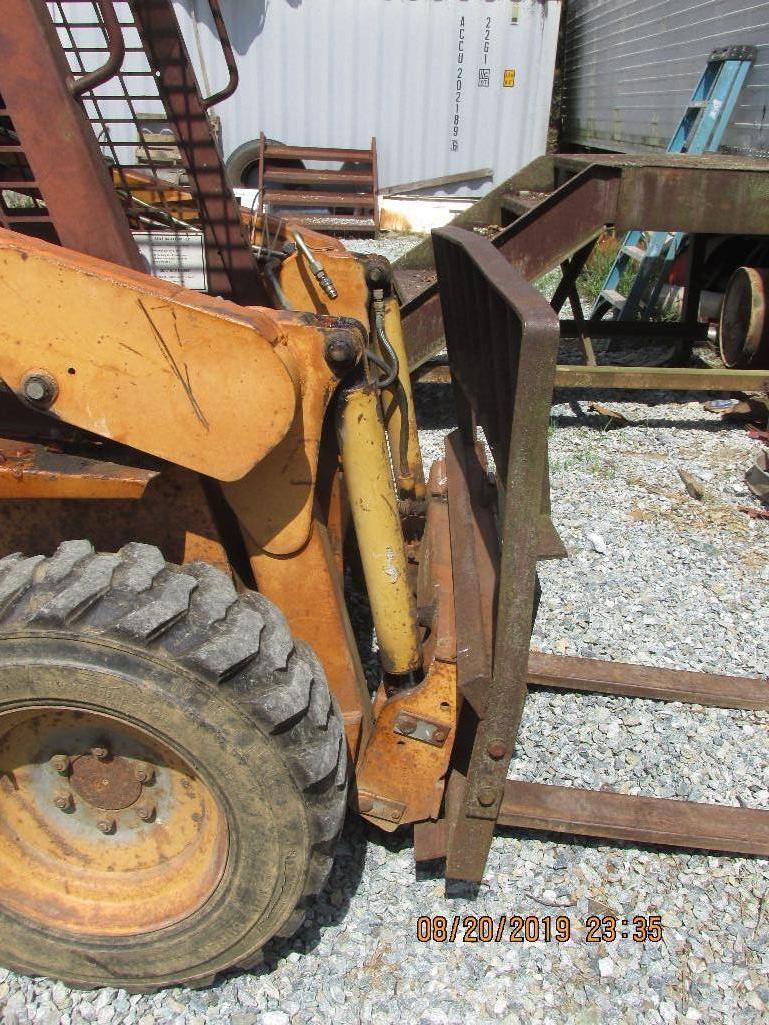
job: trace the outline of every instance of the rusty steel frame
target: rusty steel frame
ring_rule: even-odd
[[[0,499],[39,499],[44,498],[67,499],[141,499],[148,485],[158,476],[159,470],[125,465],[82,453],[61,451],[61,447],[0,436]]]
[[[684,320],[679,325],[584,321],[576,290],[576,278],[600,233],[609,224],[622,231],[642,226],[650,230],[678,230],[698,237],[710,234],[769,235],[769,167],[760,161],[722,155],[635,155],[557,154],[552,157],[553,185],[565,174],[573,175],[552,193],[498,234],[491,242],[529,281],[560,265],[563,275],[552,302],[558,312],[568,297],[576,308],[575,319],[561,323],[562,337],[578,337],[585,347],[587,367],[558,366],[556,384],[565,387],[636,388],[691,387],[707,390],[747,387],[758,382],[740,379],[729,369],[710,369],[695,376],[689,384],[677,383],[671,368],[654,368],[647,378],[636,368],[593,366],[591,337],[638,337],[671,338],[685,344],[705,338],[705,325],[697,324],[696,244],[687,284]],[[403,305],[402,315],[411,371],[416,370],[442,348],[444,334],[437,284],[432,284]]]
[[[210,291],[245,305],[270,305],[240,214],[206,111],[207,106],[218,98],[202,99],[171,0],[129,0],[130,9],[151,66],[155,69],[157,87],[177,142],[182,162],[189,176],[191,188],[200,209],[205,241]]]
[[[259,139],[258,166],[259,197],[258,212],[261,217],[272,205],[298,225],[305,225],[318,231],[336,234],[345,232],[358,233],[372,231],[376,235],[379,230],[379,213],[377,191],[377,164],[376,139],[372,137],[370,149],[342,149],[330,147],[273,145],[261,131]],[[343,167],[321,169],[304,167],[298,168],[284,166],[288,160],[311,163],[339,164]],[[369,165],[367,170],[343,170],[345,163]],[[336,212],[312,214],[305,208],[327,207]],[[367,211],[366,218],[356,215],[357,208]],[[370,224],[365,223],[370,212]],[[337,208],[346,209],[343,215]]]
[[[58,240],[65,246],[134,270],[143,270],[143,264],[88,118],[75,97],[81,85],[72,75],[44,0],[6,0],[0,25],[0,91],[31,169],[48,213],[36,213],[36,221],[54,225]],[[110,0],[104,0],[105,9],[113,9]],[[45,111],[56,116],[40,116]]]
[[[560,329],[554,310],[490,243],[473,233],[450,227],[432,232],[460,428],[446,439],[446,469],[456,614],[458,686],[464,699],[441,820],[420,825],[415,831],[416,859],[446,856],[446,877],[481,881],[493,833],[497,826],[538,829],[648,843],[756,854],[769,854],[769,812],[510,781],[506,777],[529,684],[739,708],[766,708],[769,701],[766,681],[658,669],[530,653],[530,642],[537,601],[536,564],[544,495],[548,424]],[[500,493],[501,553],[485,541],[480,486],[486,471],[475,442],[475,423],[482,425],[495,458]]]

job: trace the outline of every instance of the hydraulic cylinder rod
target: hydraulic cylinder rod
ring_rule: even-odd
[[[407,455],[408,467],[398,467],[398,472],[406,479],[399,482],[406,493],[410,493],[417,499],[424,499],[426,492],[423,467],[418,436],[415,410],[408,365],[408,358],[403,338],[398,300],[393,294],[384,299],[384,328],[390,344],[398,357],[399,365],[398,380],[392,388],[384,389],[382,399],[386,412],[386,425],[394,460],[399,452],[401,433],[403,429],[401,408],[395,399],[394,389],[400,387],[405,394],[408,413],[406,429],[408,438]]]
[[[422,655],[415,599],[408,579],[406,555],[378,394],[370,384],[346,389],[339,397],[338,428],[344,478],[350,503],[383,669],[390,675],[415,674],[422,668]]]

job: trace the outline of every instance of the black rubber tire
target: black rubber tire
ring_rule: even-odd
[[[258,178],[258,171],[260,148],[260,141],[256,139],[242,144],[233,151],[225,162],[225,169],[229,183],[234,188],[258,188],[258,181],[251,178]],[[305,164],[300,159],[292,159],[282,160],[272,159],[270,166],[304,170]],[[273,139],[266,139],[267,144],[273,146],[281,146],[285,144]],[[303,187],[294,185],[283,186],[289,190]]]
[[[27,974],[51,976],[80,987],[113,986],[139,991],[177,984],[207,985],[220,970],[257,964],[261,947],[273,936],[290,936],[303,921],[305,909],[326,881],[346,808],[347,756],[342,720],[317,659],[307,646],[293,640],[282,614],[259,593],[237,594],[229,578],[206,564],[168,565],[156,547],[129,543],[116,554],[96,554],[88,541],[67,541],[51,557],[12,555],[0,560],[0,714],[24,702],[59,703],[105,710],[143,727],[186,759],[217,797],[226,817],[231,844],[222,880],[205,904],[182,922],[153,932],[123,937],[89,937],[44,927],[4,909],[0,882],[0,963]]]

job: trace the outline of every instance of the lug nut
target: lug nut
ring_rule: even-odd
[[[70,763],[69,755],[64,754],[55,754],[50,760],[51,767],[64,776],[69,771]]]
[[[138,782],[143,784],[151,781],[154,777],[154,768],[143,763],[136,764],[134,771],[134,779]]]
[[[489,807],[495,803],[497,795],[496,789],[490,786],[484,786],[479,789],[477,793],[477,799],[479,804],[484,807]]]
[[[34,371],[25,375],[21,384],[23,394],[27,401],[38,407],[47,408],[52,405],[58,394],[58,385],[55,379],[45,371]]]
[[[96,759],[101,761],[106,760],[109,756],[109,749],[104,745],[98,745],[91,748],[91,755]]]
[[[495,760],[501,760],[504,756],[506,752],[506,745],[500,741],[492,741],[487,747],[487,753],[489,757]]]
[[[73,801],[71,793],[68,791],[60,790],[55,793],[54,802],[55,806],[61,811],[69,811],[73,805]]]
[[[116,819],[109,817],[105,817],[98,820],[96,824],[100,832],[106,835],[115,832],[116,826]]]
[[[149,803],[143,803],[136,808],[137,814],[141,821],[145,822],[149,822],[154,819],[156,812],[155,804]]]

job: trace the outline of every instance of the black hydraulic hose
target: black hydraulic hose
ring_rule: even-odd
[[[274,265],[270,260],[264,263],[263,269],[264,273],[268,280],[279,303],[284,310],[294,310],[293,306],[291,305],[282,289],[274,269]]]
[[[399,373],[399,362],[397,354],[390,344],[384,331],[383,314],[377,312],[375,315],[375,324],[377,337],[390,363],[389,372],[386,378],[379,381],[377,385],[381,390],[390,387],[397,378]]]
[[[391,363],[391,370],[388,378],[378,383],[381,389],[393,387],[392,401],[385,416],[386,423],[396,404],[400,412],[400,426],[398,444],[399,452],[400,474],[406,477],[409,473],[409,452],[408,417],[409,413],[407,397],[399,377],[399,361],[398,356],[387,337],[384,327],[384,315],[378,309],[374,317],[377,337],[381,346]]]
[[[375,365],[383,371],[387,376],[390,372],[391,368],[375,353],[370,349],[366,347],[365,352],[367,360]],[[373,383],[377,389],[381,388],[380,381],[385,379],[383,378]]]
[[[406,393],[399,378],[395,383],[393,390],[392,400],[387,410],[384,414],[385,424],[389,419],[395,407],[399,409],[401,419],[399,435],[399,458],[401,474],[406,476],[409,471],[409,452],[408,417],[409,413]]]

